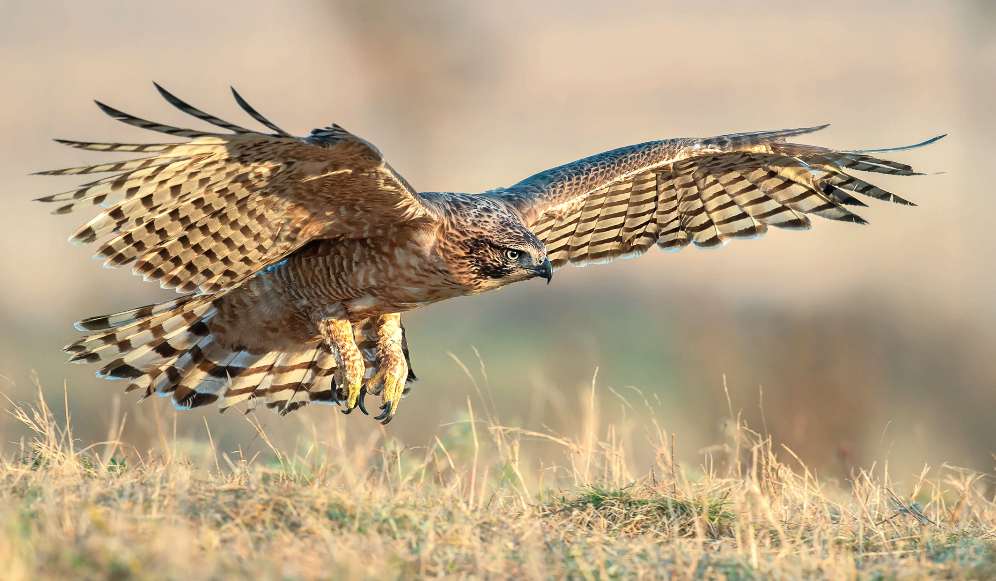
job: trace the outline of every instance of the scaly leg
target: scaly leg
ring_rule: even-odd
[[[367,414],[363,400],[365,393],[363,382],[365,368],[362,356],[355,343],[353,329],[351,323],[347,319],[321,318],[315,322],[324,339],[332,351],[336,361],[335,379],[338,389],[347,396],[347,405],[343,413],[349,414],[358,404],[362,412]]]
[[[375,418],[386,424],[392,420],[400,402],[408,376],[408,364],[402,349],[403,333],[399,314],[391,314],[376,317],[373,321],[378,338],[376,353],[377,362],[376,364],[377,372],[367,383],[368,391],[375,393],[382,388],[383,412]]]

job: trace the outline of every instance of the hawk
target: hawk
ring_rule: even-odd
[[[134,144],[56,141],[83,150],[148,154],[138,159],[43,172],[47,175],[112,174],[68,192],[40,198],[42,202],[66,202],[53,213],[64,214],[99,205],[105,209],[72,235],[70,242],[82,246],[106,237],[95,256],[111,269],[133,263],[133,272],[186,295],[160,303],[80,321],[76,327],[92,333],[65,347],[74,362],[102,362],[98,377],[128,380],[127,390],[170,397],[177,408],[188,409],[216,402],[222,411],[244,401],[248,411],[261,404],[283,415],[311,402],[343,405],[345,414],[358,407],[364,414],[366,394],[381,396],[379,420],[389,422],[415,381],[400,313],[450,298],[477,294],[538,277],[550,280],[554,271],[567,264],[581,266],[640,256],[654,246],[673,252],[690,245],[717,248],[734,239],[760,238],[768,228],[809,229],[809,215],[864,224],[848,207],[865,206],[855,195],[913,205],[851,174],[855,171],[917,176],[910,166],[883,159],[876,154],[920,147],[941,139],[887,150],[841,151],[785,141],[827,126],[646,142],[605,152],[536,174],[512,186],[479,193],[419,193],[386,162],[378,147],[335,124],[296,138],[262,116],[232,89],[237,104],[271,133],[244,128],[200,111],[156,85],[163,97],[178,109],[227,132],[219,133],[179,128],[143,120],[98,102],[104,113],[127,124],[179,138],[181,142]]]

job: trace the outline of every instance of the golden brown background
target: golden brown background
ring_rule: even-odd
[[[60,2],[0,1],[0,376],[0,390],[14,400],[32,398],[32,369],[59,410],[65,381],[76,434],[85,444],[105,438],[122,383],[96,380],[93,366],[66,366],[59,348],[77,336],[70,322],[171,297],[126,271],[105,270],[64,239],[90,215],[52,217],[33,198],[68,189],[81,180],[26,175],[99,159],[52,143],[53,137],[100,141],[159,140],[158,136],[113,122],[91,104],[95,98],[131,113],[167,123],[200,126],[159,99],[152,79],[199,107],[236,123],[250,123],[230,98],[229,84],[278,125],[298,134],[335,122],[375,143],[419,191],[479,191],[510,184],[543,169],[614,147],[655,139],[834,123],[807,141],[841,149],[907,145],[945,132],[951,135],[929,148],[894,156],[934,175],[912,178],[877,177],[876,182],[919,204],[916,209],[876,202],[860,213],[873,224],[863,227],[816,219],[809,233],[773,231],[764,238],[712,251],[652,252],[638,260],[557,272],[551,286],[530,282],[485,296],[442,303],[405,316],[419,383],[387,431],[412,446],[425,445],[477,395],[450,351],[481,376],[472,345],[480,352],[501,420],[534,429],[573,433],[596,368],[598,396],[605,415],[622,422],[622,404],[606,387],[633,396],[632,385],[660,404],[656,417],[678,439],[678,456],[695,467],[703,448],[720,442],[728,408],[722,385],[725,373],[733,405],[753,427],[766,428],[824,474],[844,477],[848,468],[884,460],[917,473],[922,462],[947,462],[988,471],[996,448],[996,275],[992,162],[996,153],[996,6],[990,2],[754,2],[566,1],[272,2]],[[210,408],[179,415],[178,435],[203,441],[205,416],[221,448],[247,447],[255,432],[237,412],[219,416]],[[339,421],[337,408],[315,406],[285,419],[260,415],[277,444],[291,446],[315,424]],[[120,398],[127,441],[142,450],[154,435],[152,402],[136,406],[131,395]],[[21,431],[8,417],[0,421],[2,441],[15,442]],[[380,431],[370,418],[349,416],[350,430]],[[648,415],[637,405],[624,424],[637,427]],[[174,412],[156,400],[170,425]]]

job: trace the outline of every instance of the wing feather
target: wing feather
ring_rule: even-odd
[[[237,103],[246,113],[265,126],[273,130],[276,135],[287,137],[292,137],[292,136],[271,122],[263,116],[244,100],[238,92],[232,87],[230,88]]]
[[[166,90],[157,83],[153,83],[158,92],[171,104],[183,112],[217,126],[237,134],[256,134],[258,132],[227,122],[194,107],[181,100]]]
[[[426,225],[438,219],[436,212],[384,160],[377,148],[337,126],[314,130],[307,138],[293,137],[264,118],[233,90],[237,102],[248,114],[276,133],[268,135],[236,125],[197,109],[156,85],[162,97],[185,113],[232,132],[228,134],[209,133],[150,122],[98,103],[103,112],[129,125],[189,139],[183,143],[150,145],[62,141],[69,146],[88,150],[153,153],[152,157],[43,172],[47,175],[71,175],[104,172],[116,173],[71,191],[39,199],[45,202],[69,202],[54,213],[68,213],[97,205],[106,208],[70,237],[73,244],[89,244],[110,235],[94,256],[111,268],[133,263],[135,272],[170,289],[215,293],[232,287],[313,239],[321,238],[378,236],[404,223]]]
[[[873,154],[910,149],[933,143],[937,138],[912,146],[887,150],[839,151],[814,146],[785,143],[785,139],[819,130],[824,127],[735,134],[703,139],[679,139],[645,143],[610,151],[537,174],[507,189],[488,194],[505,200],[547,246],[548,256],[556,269],[567,263],[580,266],[642,255],[654,244],[666,251],[676,251],[690,244],[705,248],[721,247],[733,239],[753,239],[764,235],[769,226],[790,229],[810,229],[810,214],[833,220],[866,223],[844,206],[865,206],[854,194],[910,205],[907,201],[848,173],[854,171],[904,176],[921,175],[908,165],[880,158]]]

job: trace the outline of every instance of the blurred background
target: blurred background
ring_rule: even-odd
[[[421,380],[385,433],[413,446],[425,446],[479,398],[457,357],[490,392],[501,421],[539,431],[575,434],[594,378],[601,416],[627,426],[638,448],[649,415],[639,392],[654,406],[657,421],[677,437],[678,459],[697,467],[706,448],[721,443],[731,412],[790,448],[821,474],[844,478],[850,469],[889,459],[894,471],[918,472],[923,462],[992,470],[996,448],[996,264],[992,228],[996,201],[988,173],[996,147],[996,4],[986,1],[841,1],[833,7],[785,0],[753,3],[542,1],[465,2],[458,0],[144,3],[0,0],[0,184],[4,221],[0,229],[0,391],[15,401],[33,398],[33,373],[56,410],[63,407],[63,385],[78,439],[98,442],[126,412],[125,441],[143,451],[155,441],[154,405],[171,425],[175,413],[164,400],[136,405],[121,383],[96,380],[93,366],[66,365],[59,349],[78,335],[71,322],[172,297],[126,271],[105,270],[88,258],[96,248],[76,248],[64,240],[91,215],[52,216],[31,199],[72,188],[79,179],[27,176],[33,172],[106,159],[53,144],[52,138],[104,141],[154,141],[162,137],[111,121],[93,105],[92,98],[166,124],[203,127],[159,99],[153,80],[206,111],[238,123],[249,123],[229,95],[230,84],[275,123],[299,135],[334,121],[377,145],[417,190],[477,192],[514,183],[535,172],[615,147],[651,140],[833,123],[805,141],[835,148],[860,149],[908,145],[946,132],[949,137],[927,148],[891,156],[933,176],[872,180],[919,205],[912,208],[872,201],[860,214],[872,223],[865,227],[816,219],[810,232],[771,231],[765,238],[716,250],[652,251],[640,259],[557,272],[551,285],[531,282],[479,297],[446,302],[405,315],[414,368]],[[289,447],[316,427],[344,421],[359,435],[381,431],[369,417],[341,417],[336,408],[313,406],[286,418],[259,415],[275,443]],[[249,445],[256,431],[241,415],[208,408],[178,415],[178,435],[204,441],[206,417],[219,446],[229,451]],[[6,415],[0,429],[7,451],[20,436],[20,428]],[[627,408],[610,387],[634,404]]]

